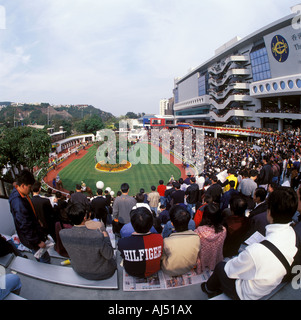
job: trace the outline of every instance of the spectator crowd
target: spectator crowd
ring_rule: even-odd
[[[129,275],[142,278],[148,277],[161,270],[169,276],[183,275],[193,269],[199,274],[209,269],[212,273],[211,278],[199,288],[211,297],[223,292],[233,299],[260,299],[277,287],[290,272],[275,255],[275,250],[280,252],[290,267],[299,262],[299,253],[301,198],[300,178],[301,174],[301,137],[297,131],[288,131],[261,138],[251,144],[234,139],[205,138],[203,172],[166,181],[160,180],[156,186],[150,186],[148,190],[141,189],[137,195],[131,197],[128,182],[121,183],[120,189],[115,198],[100,188],[94,197],[87,197],[78,184],[66,199],[60,192],[41,194],[41,185],[28,170],[22,171],[17,179],[9,201],[20,242],[35,254],[40,248],[44,248],[49,234],[55,243],[55,251],[70,260],[74,271],[86,279],[97,280],[110,278],[117,268],[116,259],[107,229],[110,224],[117,239],[117,248],[121,256],[124,268]],[[265,238],[265,242],[246,245],[246,241],[257,231]],[[11,252],[22,255],[13,245],[2,238],[6,250],[1,250],[1,255]],[[44,263],[52,263],[47,251],[37,260]],[[14,290],[20,290],[21,285],[18,280]]]

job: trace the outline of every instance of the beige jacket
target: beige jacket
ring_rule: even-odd
[[[187,230],[187,231],[172,233],[169,237],[164,239],[163,250],[161,261],[161,268],[163,272],[170,276],[176,276],[181,275],[188,272],[196,266],[197,259],[199,250],[201,246],[200,239],[197,233],[191,230]]]
[[[156,191],[152,191],[152,192],[148,194],[148,198],[147,199],[149,202],[149,206],[152,207],[157,207],[160,199],[160,194]]]

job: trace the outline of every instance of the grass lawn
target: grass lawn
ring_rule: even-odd
[[[144,188],[147,193],[151,191],[150,188],[152,185],[157,186],[160,179],[162,179],[166,185],[172,174],[175,179],[179,179],[181,175],[181,171],[173,163],[166,164],[162,163],[162,157],[161,152],[159,158],[159,164],[151,164],[151,156],[152,152],[156,152],[155,148],[149,145],[143,144],[136,155],[141,159],[140,163],[134,165],[126,171],[117,173],[108,173],[97,171],[95,168],[95,162],[94,157],[97,150],[96,146],[92,146],[84,157],[75,160],[65,168],[62,169],[59,174],[64,186],[68,190],[75,190],[75,185],[82,181],[96,193],[96,181],[104,181],[104,189],[109,186],[116,194],[122,183],[127,182],[130,187],[129,195],[134,195],[139,192],[140,188]],[[147,162],[149,164],[142,164]]]

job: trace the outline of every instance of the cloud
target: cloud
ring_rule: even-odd
[[[117,115],[124,114],[128,111],[152,113],[159,113],[159,99],[172,97],[173,78],[185,75],[190,67],[196,67],[214,55],[214,50],[238,34],[245,36],[270,23],[290,13],[290,6],[294,4],[294,0],[287,0],[285,4],[281,0],[273,1],[269,0],[239,1],[159,0],[148,1],[144,0],[63,0],[25,1],[21,0],[9,1],[2,3],[6,10],[6,30],[0,30],[0,92],[3,100],[34,102],[39,101],[57,104],[72,103],[88,103]]]

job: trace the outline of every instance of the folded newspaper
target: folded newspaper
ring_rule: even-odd
[[[47,239],[45,243],[45,247],[44,248],[40,248],[34,255],[34,256],[36,259],[40,259],[45,252],[50,248],[54,246],[54,241],[50,239]]]
[[[207,281],[212,273],[213,272],[209,270],[205,270],[202,274],[197,274],[195,269],[193,269],[189,272],[180,276],[169,276],[164,274],[162,270],[147,278],[139,278],[131,276],[123,269],[123,291],[136,291],[155,290],[159,290],[170,289],[192,285],[201,283]]]

